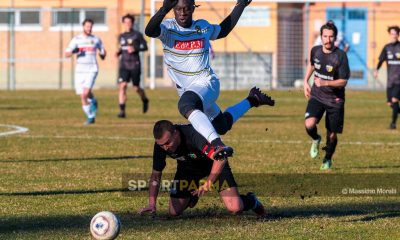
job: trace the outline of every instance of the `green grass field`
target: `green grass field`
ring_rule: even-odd
[[[117,91],[111,90],[94,91],[99,100],[100,110],[95,126],[83,126],[84,118],[77,96],[71,91],[32,91],[0,92],[0,124],[24,126],[30,130],[25,133],[0,137],[0,239],[90,239],[89,224],[91,217],[101,210],[113,211],[121,218],[122,228],[119,239],[219,239],[400,239],[400,193],[395,196],[322,196],[300,197],[296,195],[288,197],[270,196],[257,192],[271,216],[267,221],[258,221],[250,211],[238,216],[230,216],[214,191],[199,201],[199,205],[177,218],[167,218],[168,195],[163,192],[158,201],[158,214],[156,218],[138,216],[137,210],[147,205],[147,197],[141,195],[128,197],[121,193],[122,185],[121,177],[125,173],[146,173],[151,171],[153,142],[152,137],[152,126],[156,120],[168,119],[178,123],[186,123],[177,110],[177,96],[174,90],[164,90],[148,91],[150,106],[149,114],[142,114],[139,99],[133,92],[129,93],[127,119],[118,119]],[[224,141],[235,148],[235,156],[229,160],[234,173],[319,173],[321,154],[318,160],[311,160],[308,154],[310,141],[304,130],[303,122],[306,103],[301,91],[273,91],[269,93],[276,99],[276,106],[253,109],[224,137]],[[400,130],[388,130],[391,112],[385,104],[384,92],[357,92],[347,91],[345,130],[339,137],[339,143],[334,158],[333,173],[376,173],[382,176],[391,173],[400,173]],[[223,109],[247,96],[247,91],[221,92],[218,103]],[[165,172],[175,172],[175,162],[169,159]],[[0,127],[0,133],[10,131],[7,127]],[[325,136],[323,123],[319,130]]]

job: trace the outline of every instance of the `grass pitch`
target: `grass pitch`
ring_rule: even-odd
[[[83,126],[84,118],[78,98],[72,91],[32,91],[0,92],[0,124],[15,125],[30,128],[27,133],[6,136],[0,138],[0,239],[90,239],[89,224],[91,217],[101,210],[113,211],[121,218],[122,228],[119,239],[188,239],[249,239],[400,239],[400,196],[335,196],[303,197],[295,195],[288,197],[270,196],[257,192],[271,216],[268,221],[257,221],[251,211],[235,217],[227,213],[215,192],[201,199],[196,207],[185,212],[181,218],[167,218],[168,195],[164,193],[159,196],[157,217],[153,220],[150,216],[141,217],[136,214],[137,210],[147,205],[147,197],[139,196],[128,197],[121,193],[122,186],[121,179],[123,173],[150,172],[152,164],[152,126],[156,120],[168,119],[178,123],[186,123],[177,110],[177,96],[174,90],[147,91],[150,101],[150,111],[142,115],[139,99],[133,92],[128,92],[127,119],[118,119],[117,90],[96,90],[95,94],[99,101],[99,112],[96,124],[92,126]],[[235,149],[235,157],[229,160],[234,173],[318,173],[322,155],[316,160],[311,160],[308,154],[310,141],[305,132],[303,122],[306,103],[301,91],[273,91],[269,93],[276,99],[276,106],[251,109],[223,139]],[[400,173],[400,132],[388,130],[391,111],[385,104],[384,92],[357,92],[347,91],[347,96],[344,134],[340,135],[333,167],[333,173],[375,173],[379,174]],[[226,91],[221,93],[218,103],[224,109],[247,96],[247,91]],[[165,172],[174,172],[176,166],[174,160],[168,160]],[[319,132],[325,135],[325,128],[320,123]],[[0,133],[10,131],[7,127],[0,127]]]

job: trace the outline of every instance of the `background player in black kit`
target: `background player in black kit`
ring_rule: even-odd
[[[143,113],[146,113],[148,109],[148,105],[149,101],[146,96],[144,90],[140,87],[140,83],[141,67],[139,53],[141,51],[145,51],[148,49],[147,44],[143,37],[141,33],[133,29],[134,16],[128,14],[122,17],[122,21],[125,29],[124,33],[120,34],[119,38],[120,48],[116,55],[116,56],[120,56],[119,65],[119,75],[118,79],[119,89],[119,102],[120,112],[117,117],[124,118],[126,117],[125,109],[127,97],[126,94],[128,84],[131,80],[133,85],[134,90],[138,93],[143,103]]]
[[[378,76],[378,71],[382,65],[385,60],[387,63],[387,101],[388,105],[392,107],[392,121],[389,127],[391,129],[396,129],[396,123],[399,111],[400,87],[400,42],[398,41],[400,29],[398,26],[392,26],[388,28],[388,32],[390,36],[390,43],[384,46],[380,55],[379,60],[376,71],[374,73],[375,78],[379,77]]]
[[[331,169],[332,163],[332,156],[335,151],[337,143],[337,134],[343,132],[344,117],[345,87],[350,76],[350,71],[346,54],[344,51],[334,46],[334,43],[337,36],[337,28],[333,23],[329,21],[320,28],[320,32],[322,45],[313,47],[310,56],[310,63],[308,64],[304,80],[304,93],[307,99],[309,99],[305,115],[305,125],[308,135],[313,139],[310,154],[312,158],[317,157],[319,150],[319,145],[321,138],[317,131],[317,124],[320,120],[326,111],[325,121],[327,132],[327,137],[325,150],[326,154],[320,169],[325,170]],[[314,84],[311,89],[308,81],[314,71]]]
[[[153,130],[155,141],[153,155],[153,170],[150,178],[149,191],[149,205],[139,211],[140,215],[146,212],[156,213],[156,203],[161,180],[162,172],[166,165],[166,155],[177,160],[177,169],[174,180],[191,182],[194,181],[198,188],[194,191],[187,187],[182,189],[178,181],[176,189],[171,189],[170,197],[169,210],[170,215],[175,216],[181,215],[187,207],[193,208],[196,204],[199,196],[210,190],[210,186],[217,180],[220,187],[217,189],[228,211],[234,214],[252,209],[256,213],[258,217],[265,217],[266,213],[264,208],[253,192],[246,195],[239,195],[236,183],[226,158],[220,161],[212,159],[214,149],[212,145],[190,125],[175,125],[171,122],[167,120],[161,120],[156,123]],[[199,187],[199,181],[207,176],[206,182]],[[225,183],[225,188],[220,188]]]

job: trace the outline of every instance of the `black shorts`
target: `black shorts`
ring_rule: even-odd
[[[118,83],[124,82],[128,82],[128,84],[131,80],[134,86],[139,86],[140,82],[141,69],[139,64],[139,66],[133,69],[130,69],[120,68],[119,71]]]
[[[201,180],[206,178],[209,174],[211,170],[212,164],[212,160],[203,164],[199,164],[196,166],[191,165],[183,164],[178,163],[178,167],[174,179],[174,183],[171,188],[170,197],[173,198],[189,198],[192,196],[191,192],[197,190],[202,184]],[[219,192],[232,187],[237,187],[236,183],[228,163],[226,163],[222,171],[214,185],[213,191],[217,190]]]
[[[325,123],[327,130],[331,132],[338,133],[342,133],[344,124],[344,102],[337,103],[336,107],[329,106],[320,102],[316,98],[311,98],[308,103],[306,110],[305,119],[312,117],[317,119],[318,124],[326,111]]]
[[[392,98],[394,97],[395,98],[400,99],[400,84],[396,84],[391,87],[387,88],[387,102],[392,102]]]

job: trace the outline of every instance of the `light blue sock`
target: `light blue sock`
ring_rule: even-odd
[[[229,107],[224,111],[231,114],[233,118],[233,123],[234,123],[246,113],[251,107],[250,102],[246,99],[243,100],[235,105]]]

